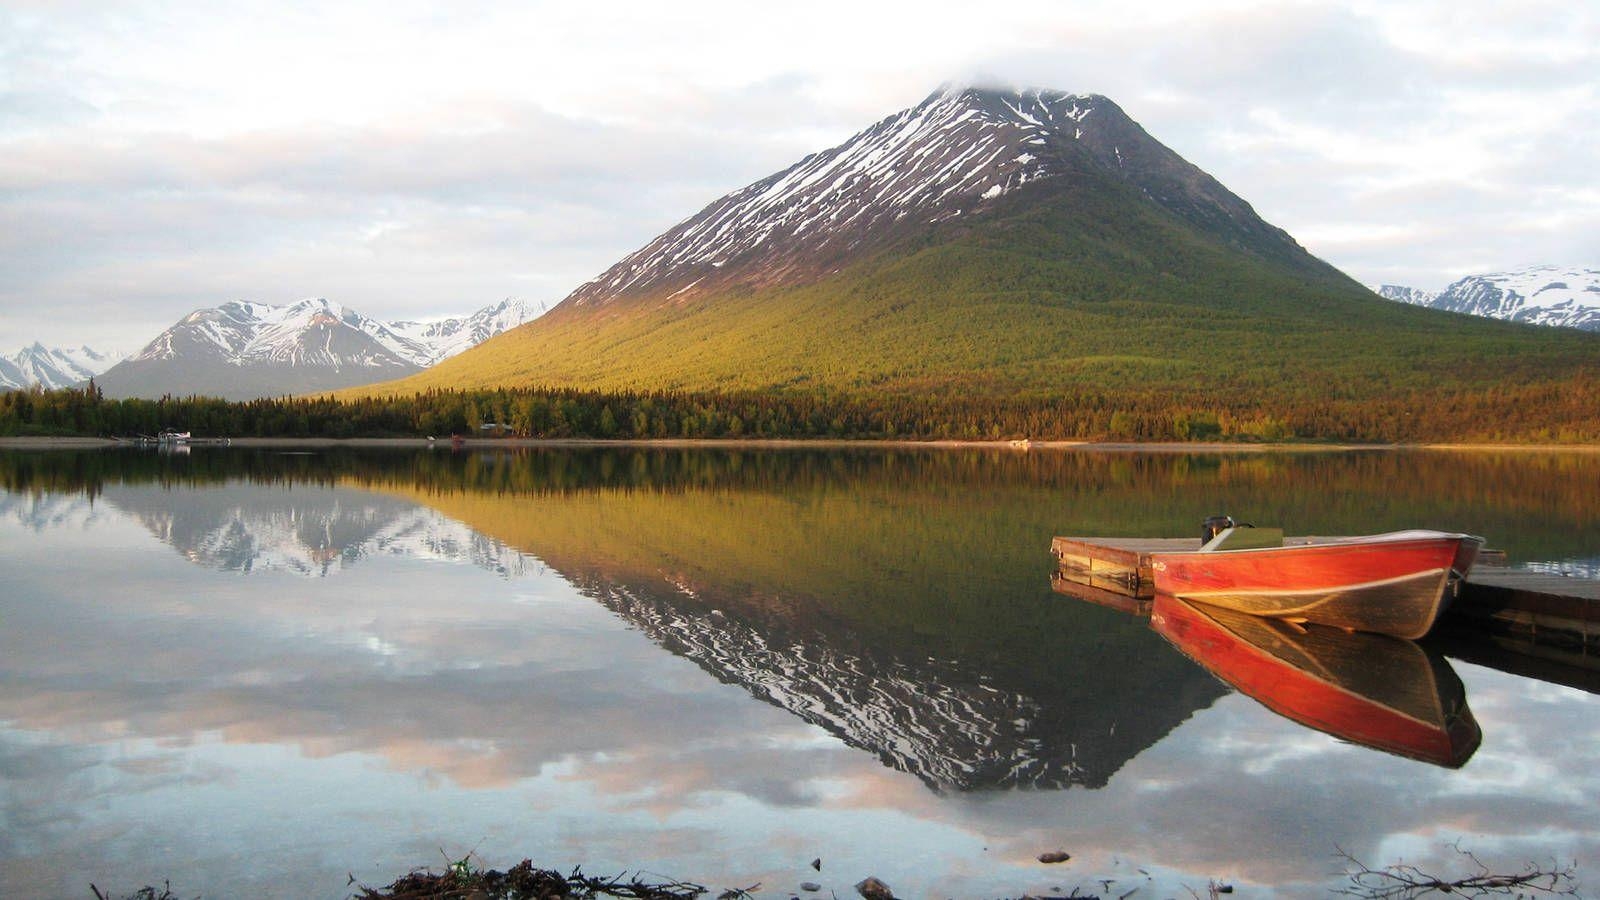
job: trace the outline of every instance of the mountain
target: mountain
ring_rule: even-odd
[[[509,298],[498,304],[481,309],[468,316],[424,321],[403,321],[388,323],[387,330],[427,350],[415,361],[422,366],[430,366],[466,350],[502,332],[526,322],[543,312],[543,308],[536,310],[523,301]]]
[[[1453,283],[1437,295],[1409,288],[1385,286],[1378,292],[1387,298],[1443,310],[1517,322],[1600,331],[1600,269],[1541,265],[1512,271],[1469,276]]]
[[[26,388],[38,385],[46,389],[56,389],[84,382],[112,367],[119,359],[115,354],[98,352],[86,346],[74,349],[48,348],[37,342],[9,357],[0,357],[0,389]]]
[[[284,306],[237,301],[192,312],[131,357],[104,372],[97,380],[106,396],[114,398],[201,394],[235,400],[330,390],[413,374],[535,314],[525,302],[509,299],[466,316],[427,322],[380,322],[326,299],[310,299]]]
[[[1406,286],[1384,284],[1374,288],[1374,292],[1386,299],[1417,306],[1430,306],[1437,297],[1437,293]]]
[[[1487,354],[1515,351],[1521,365],[1548,375],[1596,361],[1600,345],[1541,337],[1383,302],[1257,215],[1248,203],[1153,138],[1106,96],[953,87],[712,203],[580,287],[547,315],[405,380],[349,392],[406,394],[432,388],[546,386],[614,390],[736,390],[1047,398],[1107,390],[1150,392],[1200,403],[1220,395],[1256,409],[1270,398],[1298,404],[1308,389],[1355,401],[1412,385],[1437,387],[1507,377],[1477,363]]]
[[[927,231],[926,226],[989,210],[1010,192],[1091,169],[1126,183],[1159,207],[1224,235],[1234,245],[1315,270],[1322,269],[1285,233],[1261,221],[1243,200],[1154,140],[1106,97],[1035,91],[1014,94],[946,88],[915,107],[880,122],[833,149],[809,156],[796,165],[723,198],[627,257],[572,294],[564,305],[575,310],[627,301],[681,303],[723,284],[766,286],[815,279],[868,246]]]

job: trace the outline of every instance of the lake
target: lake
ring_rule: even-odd
[[[0,897],[89,896],[89,884],[124,893],[169,880],[178,895],[346,897],[348,875],[373,886],[463,857],[502,869],[525,857],[559,870],[636,871],[787,898],[810,880],[844,898],[869,874],[908,897],[990,897],[1073,892],[1137,897],[1202,896],[1213,879],[1249,895],[1322,896],[1341,884],[1341,851],[1375,867],[1402,859],[1452,877],[1471,873],[1464,849],[1498,872],[1575,861],[1584,876],[1600,856],[1600,682],[1594,666],[1523,666],[1479,647],[1404,645],[1465,698],[1482,734],[1459,767],[1369,748],[1295,723],[1219,680],[1135,616],[1053,591],[1052,535],[1193,536],[1205,515],[1222,512],[1297,534],[1357,534],[1425,526],[1483,534],[1514,565],[1595,577],[1600,566],[1600,454],[1410,451],[1218,453],[969,450],[529,449],[486,452],[200,449],[179,456],[132,450],[0,453]],[[1049,850],[1072,854],[1062,865],[1037,862]]]

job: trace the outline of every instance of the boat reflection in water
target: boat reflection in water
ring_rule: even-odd
[[[1270,619],[1184,601],[1168,595],[1157,595],[1151,611],[1151,627],[1186,655],[1223,681],[1289,719],[1347,741],[1453,769],[1467,762],[1481,742],[1481,730],[1467,705],[1463,683],[1441,655],[1408,640],[1314,625],[1300,628]]]

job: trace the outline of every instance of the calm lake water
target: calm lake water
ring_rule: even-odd
[[[1203,454],[1089,452],[580,450],[292,453],[198,448],[183,457],[136,451],[0,454],[0,897],[89,896],[89,882],[120,892],[169,880],[181,896],[346,897],[346,873],[372,885],[473,852],[482,864],[648,872],[787,898],[808,880],[844,897],[869,873],[907,897],[993,897],[1057,891],[1168,898],[1223,880],[1247,895],[1321,896],[1340,884],[1339,848],[1374,866],[1400,859],[1463,876],[1457,842],[1498,871],[1573,859],[1592,882],[1600,851],[1600,700],[1595,669],[1549,666],[1535,679],[1478,646],[1428,649],[1443,685],[1457,679],[1483,736],[1459,769],[1374,750],[1298,725],[1216,679],[1136,617],[1052,591],[1051,535],[1190,536],[1204,515],[1222,511],[1298,534],[1355,534],[1424,526],[1483,533],[1516,564],[1594,575],[1600,559],[1600,456],[1418,452]],[[1057,849],[1073,858],[1053,867],[1034,858]]]

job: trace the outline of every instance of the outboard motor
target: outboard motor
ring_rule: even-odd
[[[1228,515],[1213,515],[1204,519],[1202,529],[1201,546],[1203,547],[1224,530],[1235,527],[1237,523]]]

